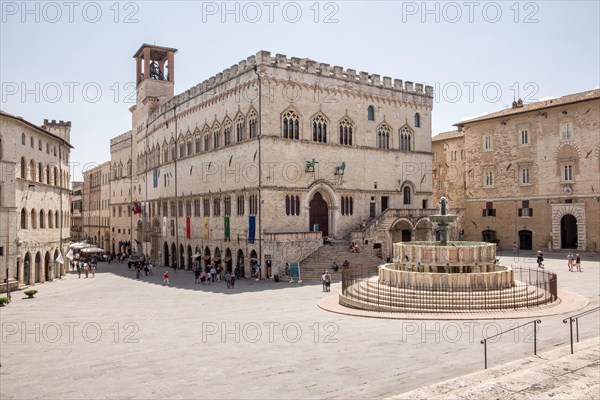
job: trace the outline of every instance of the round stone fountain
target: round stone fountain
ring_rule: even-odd
[[[528,307],[544,304],[556,300],[556,275],[539,270],[521,269],[498,265],[496,258],[496,244],[479,242],[455,241],[447,241],[447,227],[456,220],[458,216],[448,214],[447,199],[443,196],[440,200],[440,213],[429,218],[439,226],[440,234],[440,242],[402,242],[393,244],[394,259],[392,263],[381,265],[376,276],[359,276],[360,271],[344,271],[342,282],[342,291],[339,296],[340,304],[351,307],[379,311],[449,312],[474,311]]]

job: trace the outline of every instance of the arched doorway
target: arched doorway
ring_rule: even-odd
[[[193,268],[192,257],[192,250],[191,245],[188,245],[187,248],[187,269],[191,269]]]
[[[413,224],[407,219],[400,219],[392,226],[391,231],[392,243],[405,242],[410,242],[412,239]]]
[[[231,272],[229,273],[233,272],[232,265],[232,254],[230,249],[228,248],[227,248],[225,253],[225,257],[223,260],[223,261],[225,264],[225,270]]]
[[[211,258],[211,252],[208,246],[206,246],[204,252],[203,261],[204,259],[206,271],[207,273],[210,268]]]
[[[137,243],[137,248],[136,250],[138,254],[143,254],[143,249],[142,245],[144,240],[143,230],[144,230],[143,224],[141,220],[139,220],[137,224],[137,229],[136,227],[137,233],[137,238],[136,245]]]
[[[316,192],[311,200],[309,204],[309,231],[321,231],[323,236],[329,236],[329,224],[328,207],[327,203],[320,192]]]
[[[529,230],[522,230],[518,232],[519,236],[519,249],[524,250],[531,250],[533,249],[532,242],[533,244],[532,237],[532,232]]]
[[[237,253],[237,257],[236,266],[238,267],[238,271],[239,277],[244,277],[245,275],[245,267],[244,254],[242,250],[240,248]]]
[[[29,252],[27,252],[24,258],[24,271],[23,282],[25,285],[29,285],[31,280],[31,257]]]
[[[46,252],[44,258],[44,265],[45,281],[50,281],[51,279],[51,260],[50,253],[48,252]]]
[[[185,251],[184,246],[185,245],[181,244],[179,246],[179,257],[178,268],[181,269],[186,269],[185,260]]]
[[[160,236],[160,223],[157,217],[152,222],[152,238],[150,239],[152,242],[150,245],[150,257],[153,261],[158,259],[158,239]]]
[[[171,267],[175,267],[177,263],[177,248],[175,243],[172,243],[171,248],[171,261],[170,265]]]
[[[168,242],[164,242],[163,247],[163,264],[165,267],[169,267],[170,265],[169,260],[170,262],[169,251],[169,247],[167,243]]]
[[[215,264],[216,268],[217,267],[221,265],[222,258],[221,260],[221,252],[219,248],[217,247],[214,252],[214,255],[212,260]]]
[[[35,282],[37,283],[41,281],[42,271],[41,272],[42,267],[41,262],[41,257],[40,252],[37,252],[35,258]]]
[[[62,278],[64,265],[56,262],[57,259],[59,254],[59,250],[57,248],[54,252],[54,256],[53,256],[52,260],[54,260],[55,266],[54,277],[58,277],[60,280],[61,276]]]
[[[430,241],[432,237],[433,223],[427,218],[423,218],[416,222],[415,227],[415,241]]]
[[[576,249],[578,243],[577,224],[577,220],[572,214],[567,214],[562,217],[560,226],[561,238],[561,248],[568,249]]]
[[[258,256],[255,250],[252,250],[250,254],[250,273],[251,275],[254,271],[254,268],[255,266],[258,262]]]

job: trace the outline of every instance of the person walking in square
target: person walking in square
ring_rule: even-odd
[[[214,282],[216,281],[216,276],[217,272],[215,267],[213,264],[210,269],[211,281]]]
[[[540,249],[539,251],[538,249],[537,254],[537,261],[538,267],[543,269],[543,260],[544,262],[543,254]]]
[[[236,279],[237,279],[235,275],[236,274],[232,274],[230,280],[230,286],[233,290],[235,283]]]
[[[581,265],[581,259],[579,254],[576,254],[575,263],[577,270],[577,272],[582,272]]]
[[[567,260],[569,272],[573,270],[573,264],[574,258],[571,252],[569,252],[567,256]]]
[[[169,273],[167,269],[163,275],[163,281],[162,285],[164,286],[164,285],[168,286],[170,285],[169,280]]]
[[[197,284],[199,283],[200,274],[200,270],[198,269],[197,268],[194,272],[194,275],[195,279],[194,283]]]
[[[331,278],[331,276],[327,270],[326,269],[324,276],[325,290],[326,292],[330,292]]]
[[[225,280],[227,284],[227,288],[231,288],[231,275],[229,271],[227,271],[225,275]]]
[[[325,282],[326,271],[324,271],[321,277],[322,285],[322,291],[325,292],[326,290],[326,280]]]

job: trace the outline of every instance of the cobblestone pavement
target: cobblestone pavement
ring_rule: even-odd
[[[479,342],[483,335],[490,335],[528,320],[430,321],[372,319],[330,313],[317,308],[318,301],[329,294],[323,293],[320,284],[296,284],[240,279],[234,289],[227,289],[224,282],[208,285],[194,285],[192,273],[187,271],[171,272],[171,287],[161,286],[163,268],[157,268],[154,276],[137,279],[125,264],[102,264],[95,278],[79,278],[71,273],[66,279],[35,286],[39,292],[34,299],[23,299],[22,292],[13,293],[13,303],[0,309],[1,334],[0,343],[0,399],[46,398],[59,399],[102,398],[116,399],[201,398],[369,398],[389,397],[483,369],[483,347]],[[578,293],[590,300],[586,309],[598,306],[600,290],[599,254],[584,254],[582,273],[568,272],[564,254],[546,254],[545,268],[557,272],[559,288]],[[532,355],[531,329],[515,331],[488,345],[488,363],[493,366]],[[542,353],[568,342],[568,326],[562,323],[563,315],[543,317],[538,337],[538,352]],[[580,320],[580,337],[584,339],[598,336],[599,316],[595,313]],[[536,262],[532,257],[516,261],[523,265]],[[502,257],[502,264],[516,263],[511,257]],[[337,283],[332,288],[333,293],[340,288]]]

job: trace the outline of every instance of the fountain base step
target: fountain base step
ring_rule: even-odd
[[[536,307],[556,300],[549,292],[538,287],[519,282],[511,288],[490,290],[478,290],[458,291],[454,289],[448,291],[405,288],[386,285],[378,282],[378,276],[349,285],[339,296],[340,304],[349,307],[375,311],[414,312],[479,312],[487,310],[516,309]]]

